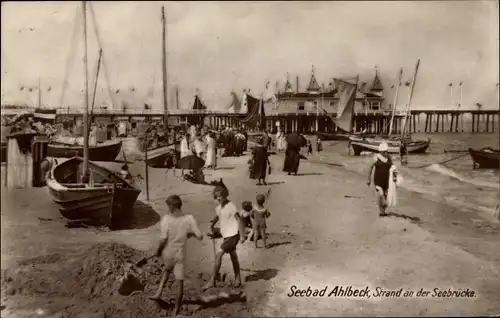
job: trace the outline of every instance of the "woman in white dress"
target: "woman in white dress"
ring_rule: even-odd
[[[181,158],[183,158],[187,156],[192,155],[192,151],[190,149],[188,139],[189,141],[189,134],[187,133],[185,133],[182,138],[180,145],[180,154]]]
[[[207,151],[206,156],[205,167],[210,168],[214,170],[216,169],[216,158],[217,154],[216,151],[216,147],[215,134],[211,133],[210,132],[207,136]]]
[[[197,135],[194,141],[194,146],[196,155],[200,158],[203,158],[203,154],[205,153],[205,149],[204,144],[202,140],[200,135]]]

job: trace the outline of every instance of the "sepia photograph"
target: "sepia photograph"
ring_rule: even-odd
[[[500,317],[500,173],[499,0],[353,1],[6,1],[1,3],[1,195],[0,316],[5,318],[308,317],[409,317],[466,316]]]

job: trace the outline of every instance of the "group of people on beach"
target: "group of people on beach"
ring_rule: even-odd
[[[238,210],[235,204],[228,199],[229,191],[226,186],[216,186],[213,191],[213,198],[216,202],[215,215],[210,224],[210,231],[207,235],[213,240],[217,237],[222,237],[222,243],[219,250],[215,255],[215,260],[211,277],[202,289],[207,290],[216,286],[218,279],[223,256],[229,254],[233,267],[235,277],[233,287],[239,288],[242,284],[239,261],[237,251],[237,245],[253,238],[256,249],[259,236],[264,241],[264,245],[267,249],[266,236],[266,219],[271,215],[265,206],[266,196],[258,193],[255,205],[248,201],[243,201],[242,210]],[[169,212],[163,216],[160,222],[161,239],[156,250],[156,256],[162,258],[165,264],[165,269],[156,293],[150,299],[159,300],[169,276],[173,274],[178,284],[174,312],[177,316],[179,312],[183,297],[185,268],[187,247],[186,243],[189,238],[194,237],[201,241],[204,236],[200,230],[196,220],[192,215],[182,213],[182,201],[178,195],[170,195],[166,201]],[[220,222],[220,229],[214,226]],[[249,234],[248,228],[252,226]]]

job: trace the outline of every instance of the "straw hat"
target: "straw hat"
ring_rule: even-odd
[[[388,144],[384,142],[380,143],[378,150],[380,152],[384,152],[388,151]]]

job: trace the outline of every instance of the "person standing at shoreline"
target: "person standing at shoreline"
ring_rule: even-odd
[[[387,202],[387,196],[389,187],[390,177],[396,177],[391,175],[391,169],[393,165],[392,160],[388,153],[388,147],[387,143],[382,142],[379,146],[379,153],[374,156],[374,160],[369,170],[367,185],[370,186],[372,181],[372,173],[373,175],[373,183],[374,183],[377,195],[377,201],[379,209],[379,216],[386,216]]]
[[[220,247],[222,249],[216,254],[215,261],[211,278],[207,284],[202,289],[203,291],[216,286],[216,279],[218,276],[222,262],[222,258],[225,253],[230,255],[235,276],[234,287],[240,287],[241,285],[240,265],[236,251],[236,247],[240,240],[240,216],[236,205],[228,199],[229,192],[227,188],[222,186],[216,186],[213,192],[214,199],[218,202],[218,206],[216,208],[216,216],[211,222],[210,228],[213,237],[215,234],[215,224],[220,221],[220,232],[223,238],[223,242]]]

